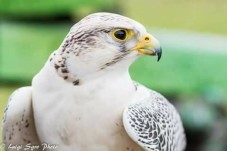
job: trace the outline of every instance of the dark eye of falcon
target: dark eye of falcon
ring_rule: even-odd
[[[114,32],[114,36],[118,39],[121,40],[125,40],[127,36],[127,32],[125,30],[121,29],[122,30],[118,30]]]

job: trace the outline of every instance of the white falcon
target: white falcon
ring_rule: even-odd
[[[128,71],[129,66],[138,58],[143,55],[158,56],[158,61],[161,57],[161,48],[158,41],[151,35],[146,30],[143,25],[131,19],[120,15],[108,13],[95,13],[86,17],[72,27],[63,42],[57,50],[53,52],[43,68],[33,79],[32,86],[20,88],[11,96],[5,112],[3,123],[3,142],[6,146],[6,150],[11,150],[10,145],[22,144],[25,150],[35,144],[42,150],[44,146],[48,150],[65,151],[184,151],[186,142],[184,131],[180,117],[174,106],[169,103],[162,95],[135,82],[131,78]]]

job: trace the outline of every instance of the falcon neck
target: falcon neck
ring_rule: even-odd
[[[135,92],[135,87],[133,82],[130,76],[128,71],[129,65],[129,63],[125,62],[127,63],[115,64],[114,66],[110,66],[107,68],[96,70],[95,70],[81,74],[82,73],[78,74],[75,70],[75,74],[73,71],[74,69],[71,63],[71,69],[67,67],[65,61],[60,55],[56,55],[53,53],[50,58],[50,61],[46,63],[46,67],[43,68],[49,69],[51,68],[52,69],[45,72],[49,72],[51,73],[45,76],[51,77],[49,79],[55,80],[54,81],[54,83],[53,82],[54,87],[57,87],[57,83],[55,83],[57,81],[61,82],[59,83],[65,83],[62,85],[68,85],[71,89],[75,89],[75,91],[79,91],[77,93],[81,91],[81,89],[85,90],[86,91],[82,94],[86,94],[90,92],[105,92],[105,90],[108,90],[114,95],[116,92],[118,95],[127,94],[131,94]],[[131,62],[129,59],[127,61]],[[54,78],[52,77],[56,77],[56,79]]]
[[[79,91],[80,95],[80,98],[86,98],[86,101],[82,100],[76,102],[82,104],[87,101],[90,100],[90,101],[97,100],[103,100],[103,102],[113,102],[111,103],[114,107],[114,104],[117,105],[124,103],[124,101],[126,105],[130,99],[128,99],[133,97],[136,91],[134,84],[129,75],[128,72],[124,72],[126,73],[105,73],[105,75],[96,75],[88,77],[80,82],[82,83],[75,88],[75,93],[73,94],[78,94]]]
[[[132,98],[136,92],[134,84],[127,70],[115,70],[103,71],[92,74],[83,78],[82,76],[80,79],[81,83],[78,85],[73,85],[70,81],[64,80],[48,62],[43,69],[34,77],[32,82],[33,88],[39,89],[42,94],[47,93],[50,95],[57,92],[59,93],[59,98],[56,98],[56,100],[60,100],[60,98],[64,98],[65,101],[68,97],[73,97],[77,104],[83,104],[89,101],[93,101],[98,100],[102,102],[107,102],[105,103],[112,102],[110,105],[122,105],[123,101],[126,105],[130,99],[128,98]]]
[[[117,71],[101,71],[91,75],[85,77],[81,79],[82,81],[82,83],[99,83],[97,82],[104,83],[108,83],[115,84],[117,82],[124,84],[128,84],[133,83],[131,78],[127,70],[125,71],[121,71],[115,70]]]

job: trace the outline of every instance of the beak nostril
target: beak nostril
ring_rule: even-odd
[[[149,37],[145,37],[145,41],[149,41],[151,39]]]

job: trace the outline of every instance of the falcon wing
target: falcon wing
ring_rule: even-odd
[[[24,148],[26,144],[34,144],[38,145],[39,144],[39,140],[36,131],[34,121],[32,105],[32,88],[30,87],[24,87],[15,91],[11,96],[8,103],[7,108],[6,106],[3,122],[2,128],[3,138],[3,143],[5,146],[6,151],[10,150],[9,147],[10,143],[12,145],[24,145]]]
[[[162,96],[156,92],[150,91],[149,97],[140,102],[136,102],[131,104],[126,108],[124,112],[123,119],[124,126],[129,136],[137,143],[147,151],[184,151],[186,144],[186,140],[185,136],[184,131],[180,117],[175,108]]]

